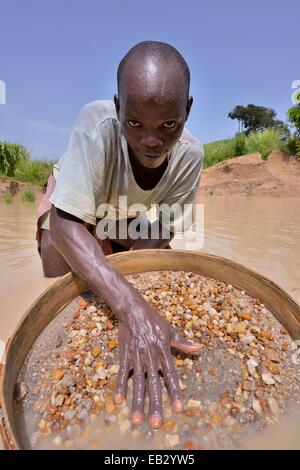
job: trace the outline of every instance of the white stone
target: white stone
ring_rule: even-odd
[[[271,410],[274,415],[279,415],[280,413],[280,409],[276,400],[272,397],[268,397],[268,403]]]
[[[271,385],[275,383],[275,381],[270,373],[264,373],[263,372],[262,377],[263,382],[269,385]]]
[[[191,400],[188,400],[187,404],[187,408],[200,407],[201,407],[201,401],[197,400],[189,399]]]
[[[107,375],[107,371],[103,366],[96,368],[97,373],[97,377],[98,376],[100,380],[102,380],[106,379]]]
[[[260,415],[262,413],[262,409],[260,404],[258,400],[253,400],[252,407],[255,412]]]
[[[108,368],[110,374],[115,375],[113,374],[118,374],[119,370],[119,365],[117,364],[112,365],[109,369]]]
[[[245,344],[246,345],[251,343],[256,340],[256,337],[250,333],[248,332],[246,335],[242,336],[240,340],[242,344]]]
[[[165,437],[165,444],[167,448],[173,447],[179,445],[180,442],[179,435],[175,434],[176,435],[167,434]]]
[[[58,436],[53,439],[53,444],[57,446],[61,446],[63,442],[63,440],[61,436]]]
[[[92,314],[92,313],[96,313],[97,312],[97,308],[94,306],[89,306],[87,309],[87,313]]]

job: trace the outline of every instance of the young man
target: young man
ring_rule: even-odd
[[[118,405],[124,400],[129,372],[133,369],[133,389],[132,422],[139,425],[144,419],[145,374],[146,372],[149,397],[149,425],[158,429],[162,423],[162,391],[158,370],[162,371],[174,410],[179,413],[182,409],[182,399],[178,380],[172,359],[171,345],[187,353],[199,351],[201,346],[182,338],[106,260],[107,242],[100,241],[91,228],[104,216],[103,205],[109,205],[115,209],[112,219],[117,219],[117,227],[126,219],[126,227],[137,215],[131,204],[143,204],[147,210],[154,204],[161,204],[153,232],[158,234],[156,238],[134,239],[128,230],[126,238],[118,236],[118,230],[111,238],[114,251],[145,248],[167,248],[184,216],[180,211],[170,220],[167,208],[175,203],[182,207],[193,204],[199,184],[203,161],[203,146],[183,127],[191,109],[193,99],[189,95],[190,76],[188,66],[178,51],[168,44],[152,41],[136,44],[122,60],[118,69],[118,95],[114,95],[114,101],[95,101],[85,106],[79,116],[72,132],[67,152],[59,162],[49,183],[45,207],[41,209],[43,223],[40,227],[40,250],[45,276],[61,275],[71,270],[79,275],[94,292],[104,299],[119,319],[119,341],[120,367],[117,381],[115,401]],[[119,196],[127,196],[127,213],[119,202]],[[49,227],[46,215],[51,204]]]

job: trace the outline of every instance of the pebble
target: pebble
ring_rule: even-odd
[[[266,355],[267,359],[268,359],[274,362],[280,363],[281,361],[281,359],[279,353],[273,349],[269,349],[266,351]]]
[[[53,373],[53,379],[59,381],[57,380],[61,380],[64,375],[64,370],[61,368],[56,369]]]
[[[257,400],[253,400],[252,405],[253,410],[259,415],[263,414],[262,413],[262,408],[259,401]]]
[[[196,400],[192,399],[191,399],[189,400],[188,400],[187,404],[187,408],[201,407],[202,404],[201,401]]]
[[[67,420],[71,420],[75,417],[76,413],[76,410],[69,410],[65,412],[64,413],[64,418]]]
[[[65,398],[63,394],[58,394],[55,399],[54,404],[57,407],[59,407],[63,405]]]
[[[179,445],[180,441],[179,435],[175,434],[176,435],[170,434],[166,434],[165,439],[165,444],[167,448],[174,447],[178,445]]]
[[[95,358],[101,354],[101,350],[100,346],[96,346],[92,348],[91,353],[94,358]]]
[[[256,337],[250,333],[248,332],[246,335],[242,336],[240,340],[242,344],[247,345],[255,341],[256,339]]]
[[[62,437],[60,436],[56,436],[53,440],[53,444],[56,446],[60,447],[62,445],[63,441]]]
[[[97,375],[98,376],[100,380],[102,380],[106,379],[107,375],[107,370],[102,366],[101,366],[96,369]]]
[[[262,378],[263,382],[269,385],[271,385],[275,383],[275,381],[270,373],[262,373]]]
[[[27,394],[29,390],[29,388],[27,384],[23,381],[19,382],[18,382],[15,387],[15,398],[17,402],[19,402],[23,400]]]
[[[86,311],[87,311],[88,314],[92,314],[97,312],[97,308],[94,306],[89,306]]]
[[[187,368],[191,370],[193,366],[193,361],[191,359],[187,358],[185,359],[184,360],[184,366],[185,364]]]
[[[84,407],[77,415],[77,417],[81,420],[83,420],[87,418],[89,414],[87,410]]]
[[[117,364],[113,364],[115,365],[110,366],[108,370],[111,375],[113,375],[118,374],[119,370],[119,365]]]
[[[268,397],[268,403],[272,413],[275,415],[279,415],[280,413],[280,409],[278,404],[275,398],[271,397]]]
[[[63,386],[69,387],[73,387],[75,384],[75,380],[72,374],[65,374],[61,382]]]

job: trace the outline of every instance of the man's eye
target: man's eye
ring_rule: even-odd
[[[164,124],[163,126],[168,129],[171,129],[175,127],[176,125],[177,124],[173,121],[169,121],[165,123]]]
[[[128,122],[129,126],[134,127],[140,127],[140,123],[137,121],[132,120],[128,120]]]

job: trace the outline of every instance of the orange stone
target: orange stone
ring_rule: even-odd
[[[53,373],[53,379],[56,380],[61,380],[64,375],[64,370],[61,368],[56,369]]]
[[[167,421],[162,425],[162,429],[167,430],[165,431],[170,431],[170,432],[174,430],[175,426],[175,422],[173,420],[169,420]]]
[[[89,304],[86,300],[82,299],[81,299],[79,303],[79,306],[82,308],[86,308]]]
[[[244,320],[251,320],[252,316],[250,313],[243,313],[241,312],[237,314],[239,318],[243,319]]]
[[[100,355],[101,353],[101,348],[98,346],[96,346],[92,348],[91,352],[94,358],[95,357],[96,357]]]
[[[110,351],[111,351],[117,347],[117,340],[111,340],[109,341],[108,342],[108,347]]]
[[[184,364],[184,360],[182,359],[175,359],[175,364],[178,366],[183,366]]]
[[[186,441],[184,444],[184,449],[187,450],[192,450],[193,448],[194,443],[191,441]]]
[[[216,425],[220,425],[222,421],[222,416],[220,414],[216,413],[212,416],[212,422]]]

